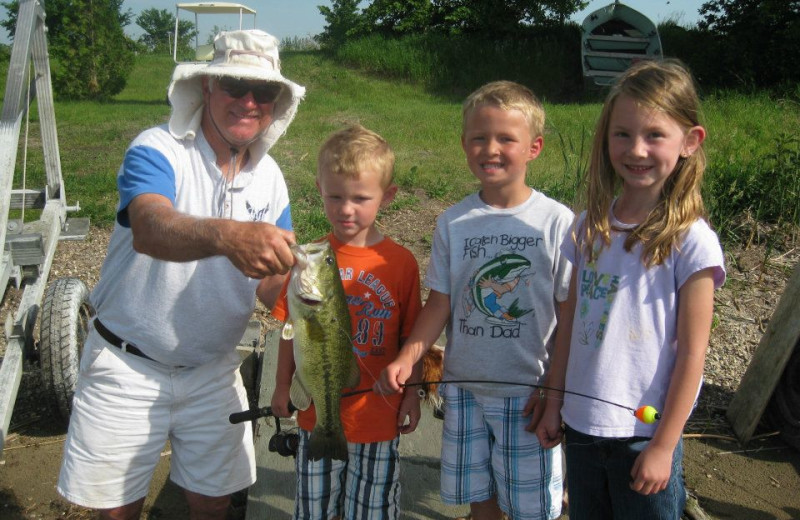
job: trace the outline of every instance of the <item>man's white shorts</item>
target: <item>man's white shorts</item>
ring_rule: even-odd
[[[84,348],[57,490],[67,499],[81,506],[100,509],[122,506],[146,496],[152,475],[167,441],[172,444],[170,479],[184,489],[208,496],[223,496],[245,488],[255,482],[255,462],[250,421],[234,425],[227,420],[230,413],[248,409],[248,400],[238,369],[240,356],[234,351],[200,367],[170,367],[124,352],[108,344],[92,328]]]

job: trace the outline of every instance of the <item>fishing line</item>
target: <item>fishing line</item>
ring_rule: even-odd
[[[366,371],[367,375],[373,379],[373,382],[377,382],[378,379],[373,374],[366,365],[366,364],[360,357],[356,356],[357,361],[364,371]],[[392,407],[392,403],[390,403],[386,395],[380,394],[384,402],[390,407]],[[353,393],[353,395],[357,395],[357,393],[365,393],[368,391],[372,391],[372,387],[360,390],[356,393]],[[342,393],[341,397],[346,397],[346,395]]]
[[[355,354],[356,361],[359,365],[374,382],[378,382],[378,379],[367,366],[360,354],[360,350],[356,347],[350,332],[339,326],[340,333],[347,337],[348,341],[351,345],[354,351],[358,350],[359,352]],[[366,389],[362,389],[358,391],[341,394],[341,397],[347,397],[369,392],[372,391],[372,387]],[[392,405],[385,394],[380,394],[384,402],[391,407]],[[339,323],[337,319],[337,324]]]
[[[559,389],[543,385],[528,383],[511,382],[492,380],[439,380],[400,384],[403,388],[428,385],[470,383],[503,384],[517,386],[523,386],[570,394],[590,399],[621,408],[632,413],[636,419],[646,424],[651,424],[661,419],[661,414],[652,406],[646,405],[637,409],[597,397],[577,392]],[[260,409],[252,409],[248,411],[231,414],[230,422],[235,423],[253,419],[258,417],[271,415],[271,406]],[[350,397],[374,391],[373,388],[369,388],[340,393],[341,398]]]
[[[477,384],[481,383],[488,384],[502,384],[516,386],[523,386],[564,393],[578,396],[594,400],[626,410],[632,413],[636,418],[645,423],[650,424],[660,419],[661,415],[653,406],[643,406],[637,409],[598,397],[578,392],[555,388],[543,385],[528,383],[512,382],[493,380],[441,380],[439,381],[425,381],[413,383],[405,383],[398,386],[407,387],[422,386],[436,384],[465,384],[463,383]],[[349,397],[373,391],[372,389],[361,389],[340,394],[342,398]]]

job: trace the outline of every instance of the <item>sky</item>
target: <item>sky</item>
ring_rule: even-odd
[[[240,0],[240,2],[256,10],[256,27],[264,30],[280,39],[291,37],[308,37],[321,33],[326,22],[316,6],[323,5],[331,6],[330,0]],[[679,24],[694,24],[699,18],[698,9],[707,0],[624,0],[625,4],[639,11],[656,23],[670,19],[677,20]],[[215,25],[224,29],[238,28],[238,17],[201,15],[198,19],[201,40],[205,40]],[[135,18],[143,10],[153,8],[174,11],[175,3],[156,0],[123,0],[123,10],[132,9]],[[611,0],[591,0],[588,8],[576,14],[573,19],[579,22],[591,12],[611,3]],[[143,31],[133,22],[124,29],[130,36],[137,38]],[[10,42],[4,30],[0,29],[0,41],[4,43]],[[252,17],[245,17],[245,28],[252,28]],[[186,13],[188,18],[180,18],[194,21],[193,15]],[[6,18],[6,13],[0,11],[0,16]]]

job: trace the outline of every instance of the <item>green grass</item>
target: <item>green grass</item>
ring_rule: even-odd
[[[271,151],[286,175],[292,199],[294,221],[301,241],[320,235],[327,228],[314,185],[316,154],[325,137],[345,124],[357,122],[385,136],[397,155],[396,178],[401,191],[394,209],[416,205],[418,190],[450,204],[476,189],[477,184],[466,167],[460,143],[461,118],[459,97],[437,95],[418,85],[393,79],[382,79],[337,65],[320,52],[283,52],[282,63],[284,75],[307,87],[307,94],[290,129]],[[770,197],[792,192],[798,162],[796,150],[800,111],[796,103],[758,94],[717,93],[704,99],[709,165],[706,201],[715,216],[725,220],[714,225],[724,227],[750,208],[754,214],[767,216],[768,212],[750,207]],[[126,89],[109,103],[56,102],[60,152],[68,204],[81,203],[80,216],[89,216],[97,225],[111,225],[117,202],[115,177],[127,145],[142,129],[168,121],[169,109],[164,97],[174,67],[169,57],[138,56]],[[530,166],[529,181],[535,187],[568,204],[574,199],[575,187],[586,166],[594,125],[601,106],[599,102],[581,103],[545,103],[547,118],[544,151]],[[31,113],[27,176],[27,187],[36,187],[44,176],[39,141],[36,108]],[[781,183],[769,185],[777,194],[755,189],[771,179],[780,179]],[[21,186],[21,150],[20,146],[15,187]],[[775,205],[791,219],[797,208]],[[0,86],[4,86],[7,63],[0,63]]]
[[[103,103],[83,101],[56,101],[55,108],[60,158],[68,205],[80,204],[82,210],[75,216],[89,216],[94,224],[107,225],[112,224],[118,199],[116,191],[116,174],[128,144],[143,129],[166,121],[170,112],[165,98],[173,64],[170,57],[138,56],[126,89],[111,102]],[[30,114],[26,184],[30,188],[37,188],[43,185],[45,176],[43,155],[41,150],[38,114],[35,102]],[[25,126],[23,121],[17,158],[18,166],[14,186],[22,187],[22,163]],[[2,87],[5,87],[7,62],[1,65]],[[37,218],[37,213],[31,212],[26,218]]]

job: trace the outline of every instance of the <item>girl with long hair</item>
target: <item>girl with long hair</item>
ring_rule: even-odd
[[[567,311],[560,316],[558,336],[547,386],[567,392],[548,390],[545,413],[536,430],[543,447],[555,446],[565,436],[571,520],[594,518],[635,519],[679,519],[686,498],[682,476],[682,430],[692,410],[700,388],[713,311],[713,293],[725,280],[724,259],[718,239],[707,223],[700,189],[706,161],[702,145],[707,134],[699,119],[700,103],[691,75],[678,61],[639,61],[621,76],[608,94],[596,129],[589,172],[585,211],[575,220],[572,240],[563,242],[562,251],[574,265]],[[648,405],[660,411],[641,421],[630,411]]]

